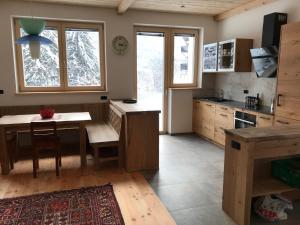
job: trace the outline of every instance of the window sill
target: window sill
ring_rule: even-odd
[[[99,93],[104,94],[108,94],[108,91],[49,91],[45,92],[18,92],[14,94],[19,95],[32,95],[39,94],[37,95],[43,94],[41,95],[46,95],[51,94],[49,95],[56,94],[94,94],[92,93],[96,94]]]

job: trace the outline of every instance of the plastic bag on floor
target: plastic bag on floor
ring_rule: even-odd
[[[257,214],[263,218],[269,221],[274,222],[276,221],[287,220],[288,217],[287,210],[293,210],[293,207],[292,202],[282,196],[278,195],[271,195],[273,196],[268,195],[268,196],[261,197],[256,200],[254,204],[254,209]]]

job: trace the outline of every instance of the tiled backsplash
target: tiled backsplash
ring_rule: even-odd
[[[216,74],[215,87],[217,91],[223,88],[224,92],[224,98],[230,99],[238,101],[244,101],[246,95],[255,96],[259,93],[262,105],[270,106],[272,99],[275,95],[276,91],[276,78],[257,78],[256,73],[250,72],[252,73],[230,73],[222,74],[220,73]],[[250,94],[244,94],[244,90],[248,90]]]

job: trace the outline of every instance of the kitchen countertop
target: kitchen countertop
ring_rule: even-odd
[[[124,113],[156,113],[160,113],[160,110],[155,109],[151,107],[147,106],[137,103],[130,104],[126,103],[122,103],[124,102],[120,100],[110,100],[111,104],[117,108],[119,110]]]
[[[199,98],[193,98],[196,100],[200,100],[222,105],[227,106],[234,108],[238,108],[244,110],[252,111],[254,112],[266,114],[271,115],[275,114],[273,113],[271,113],[271,107],[265,106],[259,106],[259,108],[258,109],[248,108],[245,107],[245,103],[243,102],[236,101],[232,100],[228,100],[223,102],[220,102],[212,101],[206,98],[201,97]]]
[[[259,141],[265,141],[272,140],[285,139],[300,138],[300,126],[298,125],[294,125],[290,126],[283,126],[273,127],[257,128],[235,129],[225,130],[226,135],[231,135],[235,138],[239,140],[242,140],[246,142]]]

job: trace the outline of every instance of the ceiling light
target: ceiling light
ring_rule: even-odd
[[[16,44],[24,45],[29,44],[30,53],[32,58],[37,60],[40,56],[40,45],[45,45],[54,44],[51,40],[40,35],[43,31],[45,29],[46,23],[45,21],[41,19],[27,18],[23,18],[19,20],[20,25],[28,35],[21,37],[20,38],[16,40]]]

